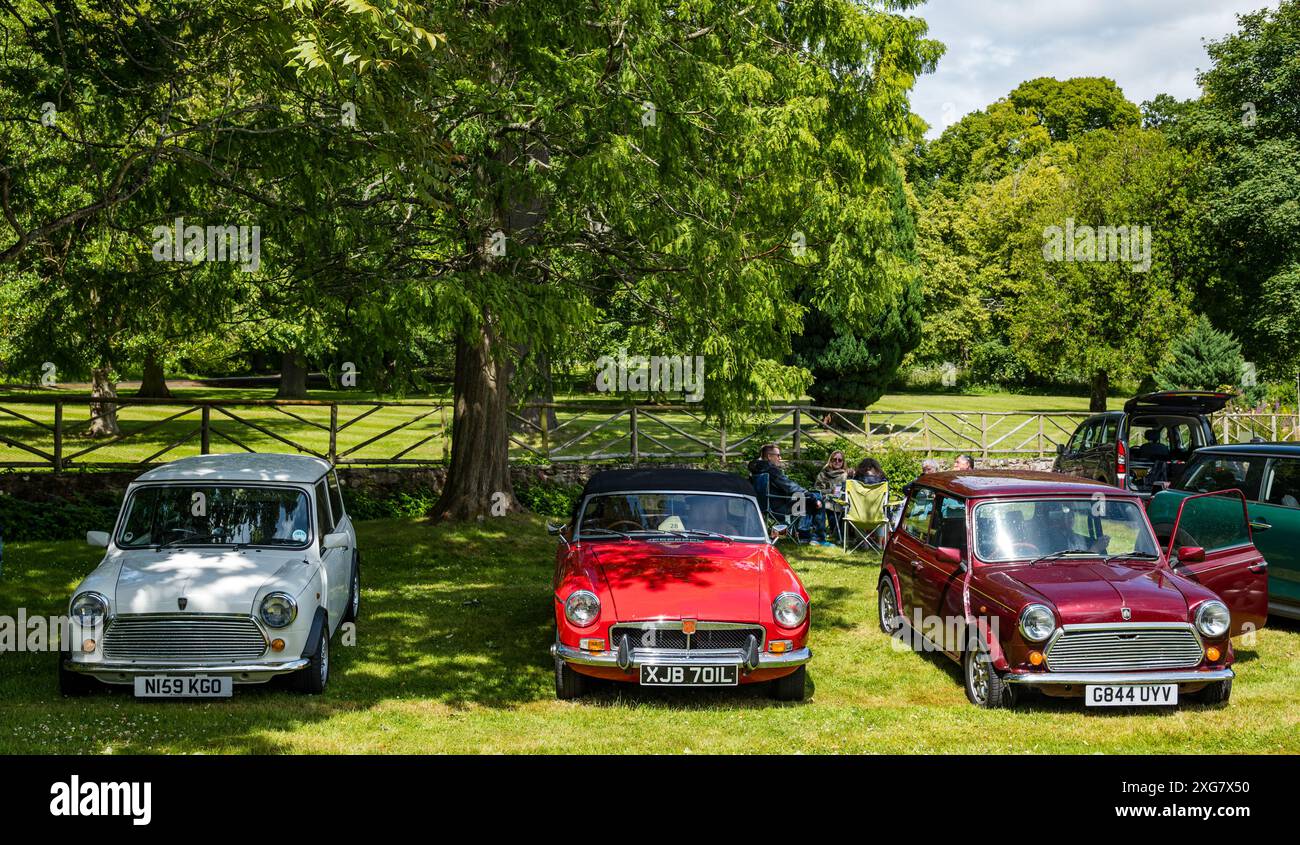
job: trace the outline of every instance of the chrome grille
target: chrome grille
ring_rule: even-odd
[[[1045,653],[1047,668],[1052,671],[1118,671],[1192,668],[1200,664],[1203,656],[1202,647],[1190,624],[1165,625],[1065,626],[1062,631],[1049,645]]]
[[[609,639],[611,648],[616,648],[621,637],[625,635],[629,636],[629,645],[634,649],[709,650],[737,650],[745,648],[751,635],[755,637],[761,650],[765,640],[765,631],[760,625],[741,625],[733,627],[705,627],[706,623],[700,623],[695,632],[688,635],[681,630],[681,623],[666,623],[638,624],[634,623],[611,626]]]
[[[265,652],[268,644],[260,629],[251,617],[190,615],[182,617],[154,615],[117,616],[111,621],[104,634],[104,656],[109,659],[179,661],[203,660],[232,661],[260,658]]]

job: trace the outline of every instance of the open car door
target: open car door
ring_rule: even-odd
[[[1187,496],[1181,503],[1168,550],[1170,562],[1178,573],[1199,583],[1216,593],[1231,610],[1233,637],[1265,626],[1268,609],[1267,563],[1254,545],[1245,496],[1239,489]]]

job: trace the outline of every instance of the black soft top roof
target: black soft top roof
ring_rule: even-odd
[[[647,469],[609,470],[596,473],[587,482],[582,496],[635,491],[690,491],[738,494],[752,497],[756,495],[752,484],[745,478],[728,472],[669,468],[645,468]]]

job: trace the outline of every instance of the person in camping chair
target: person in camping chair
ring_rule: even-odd
[[[820,493],[807,490],[786,475],[779,445],[769,442],[760,449],[759,457],[747,464],[752,484],[758,475],[767,474],[768,482],[769,508],[775,513],[786,516],[790,516],[796,497],[803,496],[806,510],[798,530],[810,532],[813,541],[821,545],[829,545],[825,540],[825,517],[822,507],[822,497]]]

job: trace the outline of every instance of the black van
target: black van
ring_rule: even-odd
[[[1081,423],[1067,444],[1059,446],[1054,471],[1102,481],[1128,490],[1150,494],[1157,483],[1177,481],[1196,449],[1217,443],[1208,416],[1223,409],[1234,394],[1196,391],[1167,391],[1138,396],[1125,403],[1123,410],[1097,414]]]

